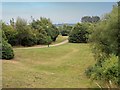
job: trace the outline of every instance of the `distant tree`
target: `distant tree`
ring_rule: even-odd
[[[81,22],[92,22],[92,18],[89,16],[84,16],[83,18],[82,16]]]
[[[100,17],[98,16],[92,16],[92,22],[96,22],[100,21]]]
[[[82,16],[81,22],[85,22],[94,23],[100,21],[100,17],[98,16],[91,16],[93,17],[89,16],[84,16],[83,18]]]
[[[10,25],[15,28],[15,22],[13,17],[10,21]]]

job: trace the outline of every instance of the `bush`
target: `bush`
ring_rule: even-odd
[[[61,33],[62,36],[68,36],[69,35],[69,31],[65,30],[62,30]]]
[[[59,27],[60,30],[59,30],[62,36],[69,36],[70,32],[71,32],[72,26],[71,26],[64,24],[64,25]]]
[[[28,35],[30,36],[24,37],[21,41],[21,45],[24,46],[32,46],[36,44],[37,44],[37,40],[36,36],[32,35]]]
[[[3,23],[2,26],[2,31],[4,31],[4,32],[9,44],[11,44],[13,46],[18,45],[18,33],[12,26],[8,25],[7,25]]]
[[[119,85],[120,83],[120,79],[117,77],[120,75],[118,67],[118,58],[120,58],[119,46],[120,40],[119,41],[120,29],[117,27],[119,26],[118,21],[118,6],[113,6],[113,8],[112,12],[104,16],[103,20],[96,24],[94,28],[93,29],[92,33],[89,38],[92,43],[93,44],[91,44],[94,55],[94,56],[96,60],[97,61],[95,65],[87,69],[86,73],[90,78],[104,81],[105,82],[109,83],[109,81],[111,81],[115,84]]]
[[[6,43],[8,42],[3,39],[2,42],[1,44],[0,42],[0,47],[3,47],[1,48],[2,54],[2,59],[4,59],[8,60],[14,58],[14,53],[12,48],[10,44]]]
[[[57,36],[58,38],[59,33],[58,28],[57,30],[56,26],[52,25],[50,26],[48,26],[50,27],[45,29],[45,30],[47,34],[47,35],[51,37],[52,41],[56,41]]]
[[[44,40],[43,39],[44,39],[44,36],[42,36],[42,34],[40,32],[41,32],[41,30],[44,30],[46,32],[47,36],[50,36],[52,40],[52,41],[55,41],[59,34],[59,32],[58,29],[56,28],[56,26],[53,25],[52,22],[50,21],[50,19],[44,18],[42,16],[40,19],[37,20],[33,20],[30,25],[31,25],[32,29],[38,30],[40,34],[39,37],[40,37],[39,43],[40,42],[39,44],[41,44],[41,43],[44,44]],[[42,38],[43,37],[43,38]]]
[[[93,79],[101,80],[109,82],[109,81],[113,81],[112,82],[119,85],[118,83],[120,83],[120,81],[118,81],[119,79],[118,80],[119,72],[118,61],[118,57],[114,55],[111,55],[108,59],[107,57],[105,61],[101,63],[103,65],[101,66],[100,66],[96,64],[95,65],[88,68],[85,72],[87,76],[92,78]]]
[[[38,40],[35,32],[32,31],[30,27],[27,26],[24,28],[25,30],[23,33],[24,36],[21,38],[21,42],[20,42],[22,46],[32,46],[37,44],[37,40]]]
[[[77,23],[72,30],[70,34],[68,40],[69,38],[69,42],[74,43],[86,43],[88,38],[87,37],[88,32],[87,31],[87,27],[83,24]]]

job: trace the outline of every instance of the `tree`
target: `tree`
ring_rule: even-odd
[[[99,21],[100,21],[100,17],[98,16],[91,16],[93,17],[89,16],[84,16],[83,18],[82,16],[81,22],[84,22],[95,23]]]
[[[10,25],[14,28],[15,28],[15,24],[14,19],[13,17],[10,21]]]
[[[46,39],[46,43],[48,46],[49,48],[49,44],[50,45],[52,41],[50,36],[49,35]]]
[[[86,43],[88,38],[87,37],[88,32],[87,31],[87,27],[83,24],[77,23],[73,28],[69,36],[69,42],[74,43]]]
[[[21,44],[22,40],[25,36],[26,38],[27,28],[26,30],[27,24],[26,20],[22,19],[23,18],[18,17],[15,24],[17,32],[18,32],[18,40],[20,46]]]
[[[35,34],[34,32],[33,34],[33,31],[29,25],[28,26],[26,20],[22,19],[23,18],[18,17],[15,25],[16,25],[16,30],[18,33],[18,39],[19,45],[26,46],[32,46],[36,44],[37,44],[37,38]]]
[[[66,24],[65,24],[59,29],[62,36],[68,36],[70,33],[72,28],[73,27]]]
[[[89,16],[84,16],[83,18],[82,16],[81,22],[92,22],[92,18]]]
[[[45,18],[41,17],[40,19],[36,20],[33,19],[32,24],[31,22],[31,27],[34,29],[39,31],[40,30],[45,30],[45,31],[47,34],[47,36],[50,36],[53,41],[55,41],[59,34],[59,32],[57,28],[56,29],[56,25],[55,27],[50,20],[50,19]]]
[[[92,16],[92,22],[96,22],[100,21],[100,17],[98,16]]]
[[[91,44],[95,59],[96,59],[96,64],[93,66],[89,68],[88,67],[87,74],[88,74],[90,78],[104,81],[108,83],[110,82],[108,81],[110,81],[119,86],[120,84],[120,79],[117,77],[120,75],[119,70],[118,63],[118,59],[120,54],[119,49],[120,38],[119,37],[120,34],[119,21],[118,19],[120,16],[118,16],[118,6],[113,6],[113,11],[112,9],[111,13],[105,15],[105,17],[92,29],[94,29],[92,33],[90,38],[89,38],[91,42]]]
[[[6,38],[4,32],[0,30],[0,34],[4,34],[3,35],[2,41],[0,41],[0,51],[2,54],[2,58],[0,55],[0,59],[7,59],[8,60],[14,58],[14,54],[13,50],[11,46],[6,40]]]
[[[8,43],[9,43],[13,46],[20,44],[18,42],[18,33],[12,26],[8,25],[7,25],[4,23],[2,23],[2,28],[1,29],[3,30],[8,41]]]

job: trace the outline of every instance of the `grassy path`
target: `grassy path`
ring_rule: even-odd
[[[47,48],[48,46],[49,45],[39,45],[30,47],[25,47],[13,48],[16,49],[27,49],[40,48]],[[50,47],[58,46],[63,44],[68,43],[68,40],[64,40],[66,41],[62,41],[62,42],[50,45],[49,46]]]
[[[25,88],[25,87],[30,88],[54,88],[83,88],[96,87],[96,85],[87,78],[86,77],[84,72],[87,67],[95,63],[94,59],[88,44],[76,44],[66,43],[66,44],[55,47],[47,48],[40,48],[22,49],[14,49],[15,53],[15,57],[13,60],[9,61],[2,61],[3,63],[3,87]]]
[[[58,46],[64,44],[68,42],[67,38],[69,37],[67,36],[63,36],[59,35],[56,41],[54,42],[50,45],[49,45],[49,47]],[[48,46],[48,45],[34,45],[36,46],[28,47],[14,47],[14,49],[26,49],[39,48],[47,48]]]

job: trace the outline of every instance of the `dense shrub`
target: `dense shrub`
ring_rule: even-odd
[[[16,22],[16,29],[18,33],[18,39],[17,37],[19,44],[19,45],[26,46],[32,46],[36,44],[37,44],[37,38],[35,34],[29,25],[27,25],[27,23],[24,19],[18,18]]]
[[[2,29],[4,32],[7,40],[9,44],[11,44],[13,46],[21,45],[24,46],[32,46],[38,44],[47,44],[49,40],[49,44],[50,43],[53,41],[56,41],[57,36],[58,38],[59,33],[58,28],[57,30],[56,26],[54,26],[50,20],[50,19],[45,18],[41,18],[38,20],[33,20],[29,25],[26,20],[19,17],[18,17],[15,23],[13,18],[12,20],[11,18],[10,23],[10,25],[6,25],[5,23],[2,23]],[[48,38],[49,36],[49,39]]]
[[[0,42],[1,44],[3,38],[5,40],[8,41],[5,34],[4,35],[4,31],[0,30],[0,33],[1,36],[0,39],[1,37]]]
[[[71,32],[72,26],[70,26],[66,24],[64,24],[64,25],[59,27],[59,32],[60,32],[62,36],[69,36],[70,32]]]
[[[115,84],[120,85],[120,78],[119,80],[118,75],[120,75],[118,67],[118,59],[120,58],[119,54],[120,56],[119,47],[120,39],[119,37],[120,33],[120,29],[117,27],[119,26],[118,21],[119,21],[118,18],[119,17],[118,14],[118,6],[113,6],[113,9],[111,13],[105,15],[105,16],[102,20],[102,21],[97,24],[93,29],[92,34],[90,36],[89,41],[91,41],[92,51],[93,51],[96,62],[97,63],[93,66],[88,68],[86,72],[87,75],[91,78],[97,80],[95,79],[100,80],[102,80],[109,83],[109,81],[111,81]]]
[[[36,36],[31,34],[31,36],[29,33],[29,36],[25,37],[21,40],[21,45],[24,46],[32,46],[36,44],[37,44],[37,40]]]
[[[58,38],[59,33],[58,29],[53,25],[52,24],[49,28],[45,29],[45,30],[47,34],[47,35],[51,37],[52,41],[56,41],[57,36]]]
[[[39,33],[40,35],[39,36],[41,37],[42,40],[42,36],[44,36],[43,38],[47,38],[47,36],[50,36],[51,37],[52,41],[55,41],[59,34],[59,32],[58,29],[56,28],[57,27],[52,24],[52,22],[50,21],[50,19],[44,18],[42,16],[40,19],[37,20],[34,20],[31,22],[31,27],[32,27],[32,29],[38,30],[39,32],[41,32],[41,30],[44,30],[44,32],[46,32],[47,36],[46,35],[45,36],[44,35],[41,35],[41,33]],[[39,40],[39,43],[43,43],[43,42],[40,42],[40,40]],[[45,37],[46,36],[46,37]]]
[[[37,44],[37,38],[36,34],[33,33],[30,27],[27,26],[24,28],[25,30],[23,33],[24,36],[21,38],[21,45],[24,46],[32,46]]]
[[[3,22],[2,29],[4,32],[9,44],[11,44],[13,46],[18,45],[18,33],[12,26],[8,25],[5,25]]]
[[[14,53],[12,48],[10,44],[7,43],[7,40],[6,42],[3,38],[2,43],[0,43],[0,47],[3,47],[1,48],[2,54],[2,59],[7,59],[8,60],[14,58]]]
[[[90,67],[85,71],[87,76],[92,78],[93,79],[101,80],[107,82],[105,81],[110,82],[111,81],[113,83],[118,85],[118,79],[119,73],[118,69],[120,69],[118,66],[118,57],[114,55],[109,56],[111,57],[105,59],[103,63],[102,61],[102,65],[100,66],[96,64],[95,65]]]
[[[69,42],[74,43],[86,43],[88,38],[87,35],[88,33],[86,25],[78,23],[73,27],[73,28],[71,32],[70,33],[69,38]]]

